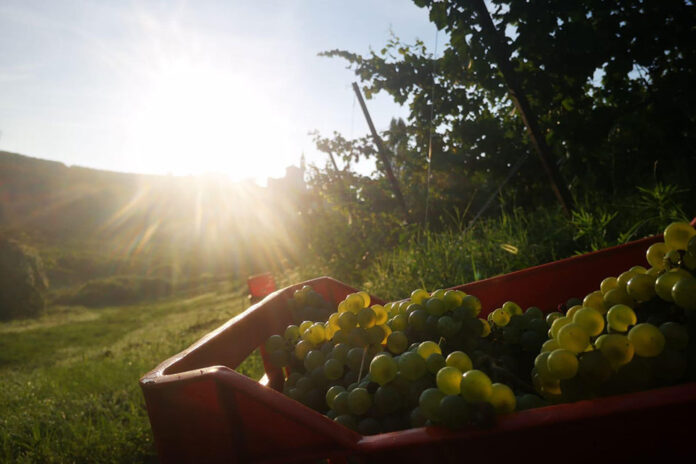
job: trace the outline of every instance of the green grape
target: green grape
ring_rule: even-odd
[[[314,322],[310,320],[305,320],[299,325],[299,329],[300,333],[301,334],[308,329],[314,324]]]
[[[575,305],[568,309],[565,316],[571,319],[572,320],[574,316],[575,313],[583,307],[582,305]]]
[[[541,352],[549,352],[559,348],[558,342],[554,339],[549,339],[545,342],[544,342],[541,348]]]
[[[528,307],[524,314],[527,317],[531,319],[536,319],[543,320],[544,316],[543,312],[540,308],[532,306],[533,307]]]
[[[449,366],[445,366],[439,370],[436,376],[436,383],[438,388],[447,395],[454,395],[460,393],[460,385],[462,378],[462,372],[457,368]]]
[[[374,435],[378,434],[382,431],[380,422],[376,419],[371,417],[364,418],[358,423],[357,430],[359,433],[365,436]]]
[[[337,307],[337,313],[339,313],[339,315],[348,310],[346,305],[346,301],[344,300],[340,302]]]
[[[476,369],[472,369],[463,374],[461,380],[461,394],[463,398],[470,402],[483,401],[488,401],[492,395],[492,383],[489,377],[483,372]]]
[[[505,327],[509,322],[511,317],[509,313],[505,311],[501,308],[497,308],[491,313],[490,317],[490,321],[499,327]]]
[[[489,401],[494,407],[496,414],[507,414],[515,411],[516,407],[516,398],[513,391],[507,385],[500,383],[492,383],[492,395]]]
[[[397,362],[399,371],[406,379],[413,381],[421,377],[426,373],[427,369],[426,361],[416,353],[412,352],[404,352],[399,358]]]
[[[443,300],[448,310],[452,310],[460,305],[465,294],[462,292],[454,290],[448,290],[444,293]]]
[[[693,311],[696,311],[696,278],[692,277],[685,277],[680,279],[673,285],[671,293],[673,301],[681,308]]]
[[[653,267],[659,269],[664,269],[664,257],[668,250],[666,245],[662,242],[658,242],[651,245],[646,252],[646,258],[649,264]]]
[[[406,315],[402,314],[398,314],[393,317],[390,321],[389,325],[393,331],[403,331],[407,329],[408,323],[408,319]]]
[[[605,295],[608,291],[618,287],[618,281],[616,277],[607,277],[601,282],[600,286],[600,290],[603,295]]]
[[[681,253],[677,250],[669,250],[665,255],[664,261],[665,268],[670,269],[679,267],[679,262],[681,258]]]
[[[610,363],[604,356],[601,351],[597,350],[584,353],[579,357],[578,364],[578,371],[577,376],[588,385],[595,386],[599,386],[608,380],[612,374],[612,368]]]
[[[408,339],[405,333],[401,331],[393,331],[387,338],[387,347],[389,351],[395,354],[401,354],[407,349],[408,345]]]
[[[371,306],[372,311],[375,313],[375,325],[382,325],[386,323],[388,319],[388,315],[387,311],[384,306],[377,304]]]
[[[465,295],[462,299],[461,306],[465,308],[471,312],[472,317],[476,317],[480,314],[482,307],[480,300],[476,296],[472,295]]]
[[[547,351],[541,353],[537,355],[534,361],[534,367],[539,375],[543,378],[548,379],[552,379],[554,378],[548,368],[548,363],[547,365],[548,358],[551,352]]]
[[[286,380],[285,384],[290,387],[294,387],[299,379],[303,377],[299,372],[293,371],[295,372],[291,372]]]
[[[338,312],[331,313],[327,321],[330,326],[337,330],[341,328],[338,324],[338,319],[340,315]]]
[[[369,343],[369,337],[367,331],[361,327],[357,327],[348,333],[348,343],[356,347],[366,347]]]
[[[645,267],[638,265],[637,265],[630,268],[629,271],[638,273],[639,274],[643,274],[647,272],[647,270]]]
[[[340,328],[336,328],[333,326],[328,322],[327,322],[323,324],[325,337],[325,340],[328,341],[332,340],[336,332],[340,330]]]
[[[604,296],[605,307],[610,308],[614,306],[619,304],[629,306],[634,306],[635,302],[631,296],[627,292],[623,287],[618,287],[608,291]]]
[[[369,410],[372,405],[372,399],[368,391],[364,388],[358,387],[349,392],[348,397],[348,406],[351,413],[357,416],[363,415]]]
[[[589,307],[593,308],[597,310],[602,314],[604,314],[607,312],[607,308],[605,306],[603,297],[602,292],[598,290],[587,295],[583,300],[582,306]],[[619,280],[620,283],[620,277]]]
[[[559,317],[554,320],[549,331],[551,338],[557,338],[558,333],[561,328],[568,324],[572,323],[572,319],[565,316]]]
[[[401,395],[397,389],[390,385],[377,387],[374,397],[374,402],[379,414],[391,414],[397,412],[403,405],[404,401]]]
[[[668,225],[664,231],[664,242],[668,249],[673,250],[686,250],[690,239],[696,235],[696,231],[688,222],[674,222]]]
[[[427,369],[430,373],[435,374],[442,368],[446,366],[446,361],[442,354],[437,352],[435,352],[428,356],[425,360]]]
[[[299,327],[295,325],[289,325],[285,330],[283,338],[289,343],[294,344],[299,340],[300,334]]]
[[[522,333],[521,329],[514,327],[506,326],[508,327],[503,328],[503,341],[507,344],[511,345],[518,344],[520,340]]]
[[[368,340],[371,345],[377,345],[381,344],[384,339],[386,334],[384,330],[381,326],[374,326],[367,329]]]
[[[675,322],[664,322],[659,328],[665,338],[666,346],[671,349],[678,351],[682,351],[687,348],[689,341],[689,335],[685,326]]]
[[[532,377],[532,382],[536,390],[547,400],[557,402],[560,398],[562,392],[560,388],[560,380],[549,377],[543,377],[536,372]]]
[[[385,385],[395,378],[398,370],[398,366],[395,360],[390,356],[388,354],[382,353],[373,358],[370,364],[369,370],[371,379],[381,385]]]
[[[637,322],[637,317],[633,309],[628,306],[619,304],[611,307],[606,316],[608,327],[615,332],[626,332],[629,326],[634,326]]]
[[[696,253],[688,252],[686,252],[682,257],[682,262],[684,267],[693,272],[696,271]]]
[[[432,341],[424,341],[418,345],[417,352],[423,359],[427,360],[430,355],[436,353],[441,355],[442,352],[439,345]]]
[[[313,371],[314,369],[323,365],[325,361],[325,356],[321,351],[317,350],[312,350],[307,353],[304,359],[304,366],[308,372]]]
[[[628,282],[632,277],[638,274],[638,272],[629,270],[620,274],[617,279],[618,283],[618,287],[623,289],[625,290]]]
[[[637,301],[642,302],[648,301],[654,297],[656,293],[655,290],[655,277],[644,273],[642,274],[637,274],[630,279],[627,284],[627,291],[628,295]]]
[[[665,337],[659,329],[653,325],[648,323],[641,323],[634,326],[628,333],[628,337],[634,348],[636,354],[642,357],[654,357],[660,354],[664,348],[665,344]]]
[[[279,335],[272,335],[266,340],[265,344],[265,348],[267,352],[271,352],[280,350],[284,350],[286,346],[285,339]]]
[[[447,339],[455,335],[461,327],[461,322],[455,322],[455,320],[449,316],[442,316],[438,319],[437,326],[437,331],[439,334]]]
[[[482,330],[481,337],[486,337],[491,333],[491,329],[489,324],[487,320],[479,318],[478,319],[482,326]]]
[[[279,349],[281,350],[276,350],[269,353],[268,352],[269,360],[273,366],[280,368],[290,365],[290,356],[288,352],[284,349]]]
[[[592,308],[583,307],[575,313],[573,317],[573,322],[583,327],[591,337],[595,337],[601,334],[605,326],[604,318],[600,312]]]
[[[537,331],[532,330],[528,330],[523,332],[520,338],[520,343],[522,350],[527,352],[534,353],[538,352],[540,348],[546,339],[546,335],[544,332],[543,334]],[[541,322],[545,325],[545,322],[542,320],[538,320]]]
[[[461,351],[455,351],[450,353],[447,357],[445,361],[446,366],[450,366],[456,368],[463,373],[473,368],[473,364],[469,356],[465,353]]]
[[[390,334],[393,333],[393,332],[390,326],[386,324],[382,325],[378,326],[381,328],[382,328],[385,334],[383,341],[382,339],[382,344],[386,344],[387,339]]]
[[[350,311],[347,311],[340,314],[337,322],[340,328],[345,331],[350,331],[357,326],[358,320],[356,314]]]
[[[359,311],[357,318],[359,326],[365,329],[375,326],[376,322],[376,314],[372,309],[368,308],[364,308]]]
[[[367,357],[366,349],[362,348],[355,347],[350,349],[347,354],[346,359],[346,365],[352,370],[358,372],[361,370],[361,364],[364,370],[366,366],[370,361]]]
[[[440,421],[444,426],[454,430],[462,428],[468,423],[470,416],[470,408],[466,401],[461,396],[457,395],[448,395],[442,398],[439,405],[439,413]]]
[[[655,289],[658,296],[662,299],[669,302],[674,302],[672,294],[672,288],[676,282],[683,278],[690,277],[690,275],[687,271],[680,269],[675,269],[664,273],[657,278],[655,282]]]
[[[432,292],[431,297],[435,298],[440,299],[442,300],[446,291],[447,290],[441,289],[437,289]]]
[[[363,308],[367,308],[370,306],[371,298],[369,294],[367,292],[363,291],[359,291],[357,294],[363,299]]]
[[[419,398],[419,407],[424,416],[431,421],[436,423],[440,421],[440,402],[445,396],[445,394],[437,388],[428,388],[422,392]]]
[[[354,431],[358,431],[358,423],[357,419],[353,416],[349,414],[344,414],[335,416],[334,421]]]
[[[546,317],[546,322],[548,327],[551,328],[552,325],[555,320],[559,318],[565,316],[560,312],[554,311],[556,312],[550,312]]]
[[[332,349],[330,356],[334,359],[336,359],[341,362],[345,363],[348,352],[350,348],[348,344],[342,343],[337,343]]]
[[[411,428],[417,428],[425,426],[428,419],[424,415],[419,407],[415,407],[415,408],[411,410],[409,417],[409,421]]]
[[[575,353],[566,349],[558,349],[549,353],[547,360],[547,366],[549,374],[554,378],[562,380],[573,378],[577,374],[578,368],[578,359]]]
[[[294,353],[297,359],[303,360],[309,351],[312,350],[313,346],[311,343],[305,340],[301,340],[295,346]]]
[[[511,301],[508,301],[503,304],[501,309],[507,313],[508,313],[510,317],[517,315],[522,315],[523,313],[521,307],[517,304]]]
[[[430,315],[439,316],[443,315],[447,309],[445,302],[441,299],[434,296],[425,301],[425,306],[424,304],[426,310]]]
[[[324,370],[324,374],[327,379],[332,380],[336,380],[343,376],[344,371],[343,367],[343,363],[333,358],[329,358],[331,359],[326,360],[323,366]]]
[[[547,406],[548,404],[545,400],[534,394],[525,394],[516,398],[517,400],[517,410],[519,411]]]
[[[325,396],[326,404],[330,409],[334,409],[334,401],[337,395],[342,392],[346,392],[346,388],[341,385],[334,385],[328,389]]]
[[[430,297],[430,295],[426,290],[422,289],[415,289],[411,294],[411,299],[414,303],[419,304],[423,304],[423,303],[426,299]]]
[[[346,310],[352,313],[357,316],[357,314],[364,306],[364,300],[362,296],[356,293],[347,296],[345,300],[345,306]]]
[[[416,311],[417,310],[424,310],[424,309],[423,305],[413,303],[409,305],[408,306],[404,312],[404,313],[407,317],[408,318],[412,312]]]
[[[569,350],[576,354],[584,351],[588,347],[590,334],[588,332],[582,325],[575,323],[570,323],[565,325],[557,332],[556,339],[558,342],[560,348]]]
[[[417,309],[410,314],[408,318],[408,322],[411,327],[416,330],[421,331],[426,330],[426,321],[429,314],[423,309]]]
[[[301,376],[296,382],[294,387],[303,393],[308,391],[312,389],[314,385],[312,381],[309,377],[305,376]]]
[[[627,336],[619,334],[604,334],[597,338],[595,345],[601,352],[604,356],[611,364],[614,369],[617,369],[621,366],[630,362],[634,355],[635,350],[631,342]]]

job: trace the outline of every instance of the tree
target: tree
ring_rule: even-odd
[[[659,180],[691,188],[696,167],[696,90],[691,83],[696,79],[696,28],[696,12],[690,1],[606,1],[592,0],[522,2],[509,0],[492,0],[492,17],[499,31],[505,31],[515,72],[556,158],[556,162],[576,197],[593,196],[611,203],[639,186]],[[339,49],[322,53],[327,56],[344,58],[364,84],[366,97],[385,90],[398,103],[409,105],[408,125],[402,128],[398,146],[403,156],[414,158],[408,163],[395,154],[395,163],[403,163],[402,175],[422,169],[431,127],[437,130],[433,145],[434,196],[447,199],[459,196],[459,207],[473,201],[475,208],[486,198],[479,192],[487,192],[499,184],[519,158],[531,151],[526,131],[511,101],[491,49],[492,38],[487,36],[473,1],[414,0],[416,4],[427,9],[431,20],[450,37],[441,57],[433,58],[420,40],[409,46],[393,37],[382,50],[363,56]],[[537,160],[530,156],[508,186],[515,194],[518,203],[524,205],[550,204],[554,201]],[[431,105],[434,117],[430,123]]]

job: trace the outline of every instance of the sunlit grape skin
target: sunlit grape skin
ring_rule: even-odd
[[[665,337],[659,329],[651,324],[647,323],[642,323],[634,326],[628,333],[628,338],[634,347],[636,354],[643,357],[654,357],[659,355],[665,347]]]
[[[462,373],[458,368],[447,366],[439,370],[436,376],[436,383],[439,389],[446,395],[455,395],[460,393],[460,386],[462,379]]]
[[[667,226],[664,231],[664,242],[668,249],[675,250],[686,250],[690,239],[696,235],[696,231],[689,223],[683,222],[674,222]]]
[[[488,401],[492,395],[492,383],[489,377],[483,372],[473,368],[462,375],[461,384],[461,394],[464,399],[471,402],[484,401]]]

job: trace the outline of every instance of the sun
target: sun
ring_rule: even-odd
[[[136,103],[128,122],[128,150],[137,155],[141,170],[148,172],[166,172],[178,175],[209,173],[225,174],[235,180],[250,178],[260,179],[281,171],[285,167],[281,161],[273,158],[288,148],[283,145],[283,130],[286,125],[278,117],[282,102],[272,102],[266,96],[263,88],[251,78],[239,72],[186,59],[171,60],[150,73],[147,88],[142,90],[143,100]]]

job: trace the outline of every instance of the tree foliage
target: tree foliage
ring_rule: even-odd
[[[561,172],[576,198],[590,197],[609,203],[640,186],[663,182],[691,188],[696,167],[696,71],[696,10],[690,1],[622,0],[608,3],[597,0],[535,1],[491,0],[489,8],[499,34],[505,34],[515,74],[552,149]],[[431,202],[436,217],[452,207],[464,211],[471,205],[478,207],[490,191],[500,184],[517,160],[531,152],[524,125],[516,111],[492,53],[493,37],[485,33],[473,1],[413,0],[428,11],[430,18],[450,38],[440,56],[434,58],[421,40],[408,45],[393,36],[382,49],[364,56],[343,50],[324,51],[323,56],[344,58],[363,84],[366,97],[385,91],[398,103],[409,105],[409,121],[394,121],[384,136],[394,155],[392,160],[411,209],[419,215],[424,207],[429,136],[433,130]],[[530,155],[509,185],[520,205],[550,204],[555,201],[537,159]],[[333,151],[344,158],[372,157],[374,152],[365,139],[356,143],[334,137],[333,141],[321,139],[320,150],[334,142]]]

